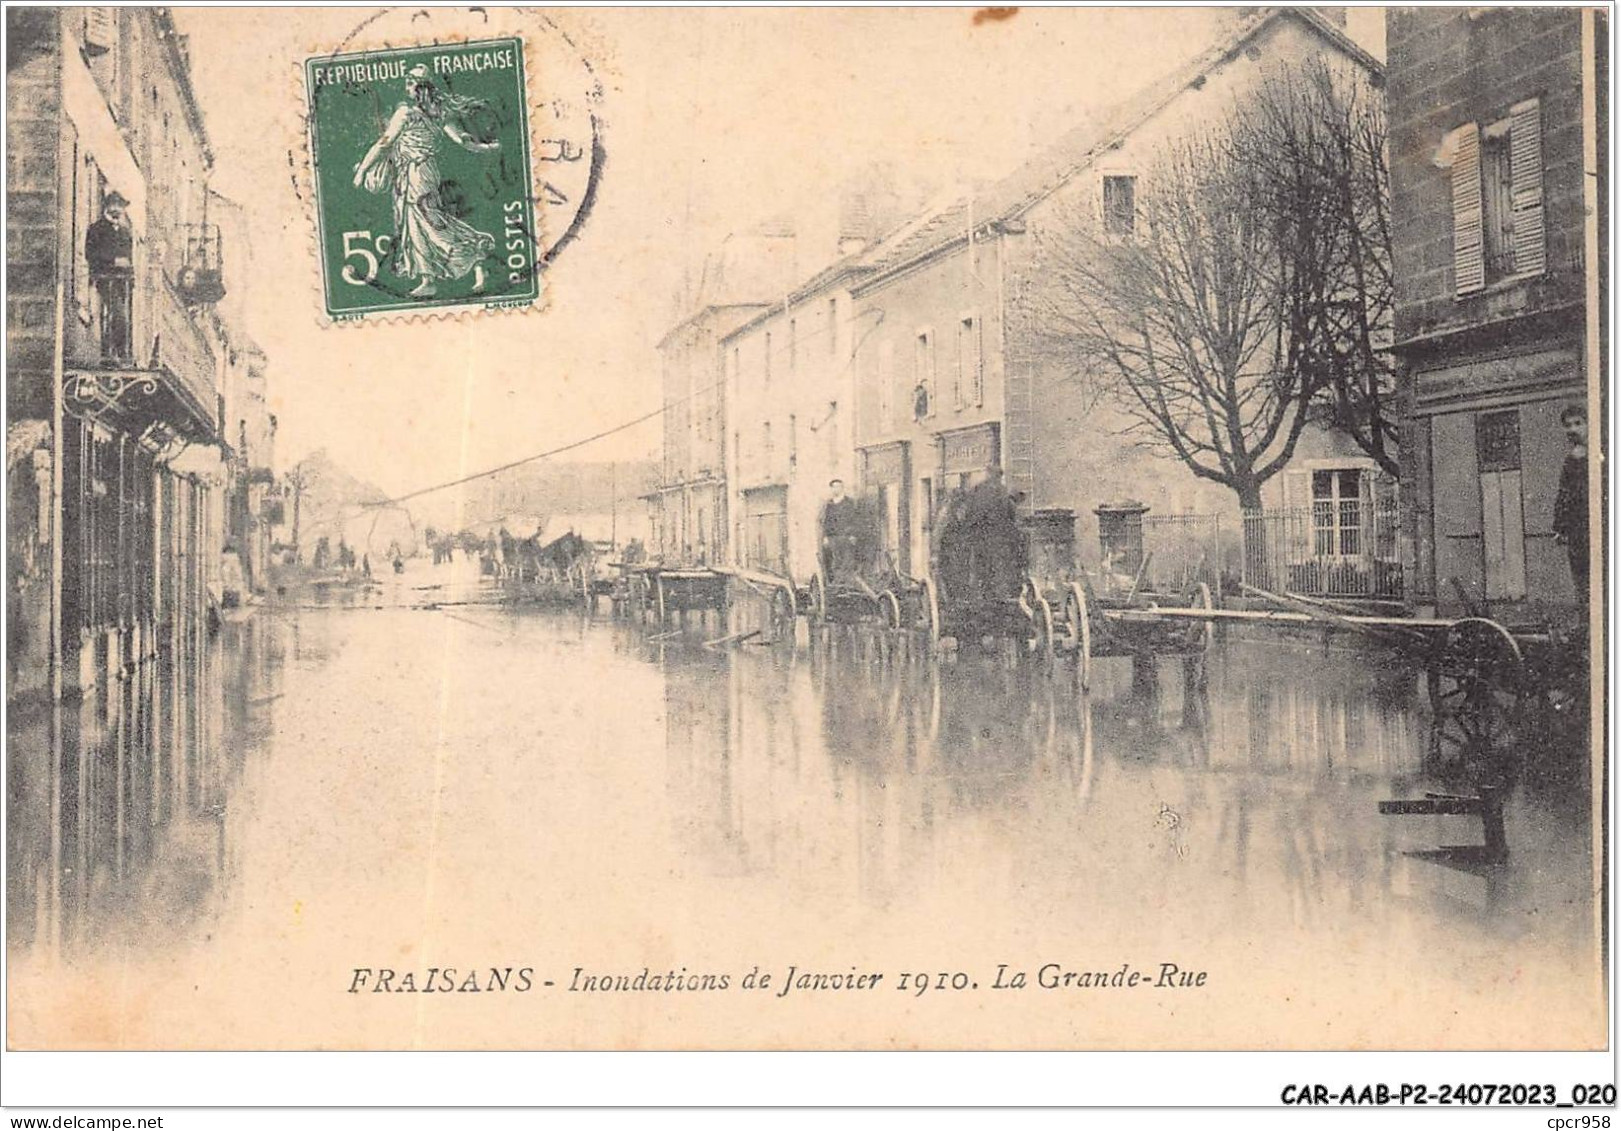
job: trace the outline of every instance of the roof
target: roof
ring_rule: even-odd
[[[871,276],[861,287],[873,286],[887,275],[967,239],[970,227],[977,232],[1016,218],[1056,190],[1174,100],[1184,89],[1198,85],[1206,73],[1241,51],[1250,40],[1279,17],[1294,17],[1374,74],[1383,74],[1383,65],[1316,10],[1299,8],[1266,7],[1237,10],[1232,29],[1191,61],[1097,117],[1081,123],[1041,153],[985,190],[960,195],[884,240],[865,257]]]

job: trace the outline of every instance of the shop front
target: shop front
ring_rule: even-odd
[[[771,485],[743,491],[743,513],[741,517],[740,546],[742,564],[749,568],[786,577],[790,576],[788,562],[788,532],[787,489],[785,485]]]
[[[1461,364],[1415,368],[1415,409],[1411,428],[1417,496],[1421,502],[1415,544],[1419,600],[1429,599],[1450,611],[1465,605],[1536,607],[1545,614],[1577,605],[1568,554],[1555,529],[1555,513],[1562,468],[1571,450],[1560,416],[1567,408],[1584,404],[1579,352],[1574,346],[1471,358]]]
[[[860,452],[861,492],[875,498],[880,521],[882,549],[896,569],[903,574],[913,575],[911,528],[911,463],[909,442],[898,441],[864,448]]]

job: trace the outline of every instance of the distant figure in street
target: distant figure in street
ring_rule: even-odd
[[[127,214],[127,200],[115,190],[105,196],[101,218],[90,224],[86,232],[84,252],[91,280],[100,298],[100,336],[103,361],[133,361],[132,323],[131,318],[133,272],[133,238]]]
[[[363,577],[369,580],[372,576],[372,571],[369,560],[369,554],[362,554],[362,571]]]
[[[318,539],[313,558],[313,568],[318,571],[324,570],[329,567],[331,556],[331,551],[328,537],[323,536]]]
[[[1587,419],[1584,407],[1571,404],[1559,416],[1571,446],[1563,465],[1554,507],[1553,526],[1556,542],[1566,547],[1573,582],[1580,608],[1585,612],[1589,602],[1589,538],[1588,515]]]
[[[825,576],[829,582],[845,577],[854,568],[856,543],[858,536],[858,516],[855,502],[846,496],[842,479],[834,478],[829,482],[830,496],[823,508],[821,518],[822,544],[822,562]]]

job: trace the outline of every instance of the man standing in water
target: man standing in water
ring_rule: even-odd
[[[828,581],[843,580],[854,567],[857,536],[856,504],[845,495],[843,480],[836,478],[829,482],[830,498],[824,505],[822,513],[822,535],[823,567]]]
[[[1580,610],[1585,614],[1589,604],[1589,537],[1588,512],[1587,423],[1585,408],[1572,404],[1563,410],[1560,419],[1571,446],[1563,465],[1554,507],[1553,526],[1556,542],[1565,546]]]

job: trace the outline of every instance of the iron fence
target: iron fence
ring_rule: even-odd
[[[1222,573],[1222,537],[1220,514],[1176,513],[1172,514],[1147,514],[1142,517],[1143,574],[1142,589],[1157,592],[1184,592],[1203,582],[1217,591]]]
[[[1371,502],[1316,502],[1309,506],[1245,512],[1243,516],[1243,579],[1246,584],[1266,590],[1322,597],[1399,600],[1404,594],[1404,571],[1397,552],[1398,510],[1394,499],[1380,499]]]

